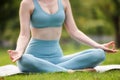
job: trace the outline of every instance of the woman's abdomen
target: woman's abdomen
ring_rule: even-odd
[[[47,59],[52,58],[62,57],[63,55],[61,48],[59,44],[59,40],[44,40],[34,39],[32,38],[29,43],[25,51],[25,54],[30,54],[36,57],[41,58],[49,58]]]

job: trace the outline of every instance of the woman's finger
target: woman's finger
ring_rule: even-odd
[[[108,47],[114,44],[114,41],[112,41],[108,43],[105,45]]]
[[[10,54],[11,54],[12,50],[10,50],[6,51]]]
[[[115,49],[115,43],[116,42],[112,41],[111,42],[104,44],[104,46],[112,49]]]
[[[110,49],[116,50],[116,47],[114,42],[111,42],[109,46],[110,47],[112,48]]]
[[[108,47],[103,47],[103,49],[107,52],[114,53],[118,51],[118,50],[112,48],[112,49]]]
[[[16,56],[12,61],[13,62],[15,62],[20,59],[20,56]]]
[[[119,50],[108,49],[104,51],[107,51],[105,52],[115,53]]]
[[[18,59],[13,59],[12,62],[16,62],[17,60]]]
[[[112,45],[112,49],[115,50],[115,46],[116,47],[114,42]]]

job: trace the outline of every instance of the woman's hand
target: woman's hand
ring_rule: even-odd
[[[8,55],[9,53],[10,59],[13,61],[11,62],[15,62],[21,58],[22,54],[22,53],[17,52],[19,51],[12,50],[8,50]]]
[[[115,47],[115,42],[113,41],[106,43],[99,46],[98,48],[100,48],[109,53],[116,53],[118,51]]]

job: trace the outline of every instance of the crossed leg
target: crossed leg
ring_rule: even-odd
[[[17,64],[21,71],[26,72],[65,72],[68,70],[64,68],[54,64],[46,60],[34,57],[33,55],[28,54],[24,54],[21,59],[17,62]]]
[[[61,59],[61,61],[64,61],[56,65],[63,67],[67,69],[74,69],[72,70],[81,69],[88,68],[92,68],[101,63],[105,58],[105,52],[101,49],[88,49],[90,50],[85,50],[85,51],[70,55],[66,56]]]
[[[61,59],[61,63],[59,63],[56,65],[63,67],[67,69],[74,69],[72,70],[81,69],[88,68],[92,68],[101,63],[105,58],[105,52],[101,49],[88,49],[90,50],[86,50],[82,52],[78,52],[78,53],[66,56],[62,58]]]
[[[56,64],[54,64],[48,61],[43,59],[37,58],[29,54],[24,54],[20,60],[18,61],[18,65],[21,70],[25,72],[59,72],[63,71],[61,72],[66,72],[70,69],[76,70],[77,69],[92,68],[99,64],[101,62],[105,59],[105,55],[103,50],[101,49],[91,49],[89,50],[88,50],[78,53],[71,55],[66,56],[61,58],[60,61],[61,59],[60,63]]]

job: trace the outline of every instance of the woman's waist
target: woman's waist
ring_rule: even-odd
[[[46,41],[45,41],[40,40],[40,42],[40,43],[36,43],[36,42],[28,45],[25,51],[25,53],[34,55],[34,56],[42,58],[51,57],[58,57],[62,56],[63,53],[61,47],[60,46],[53,43],[53,42],[57,42],[56,41],[50,42],[52,41],[48,42],[48,40],[46,44]],[[42,44],[41,42],[43,42]],[[44,45],[44,41],[45,43]]]
[[[46,36],[42,35],[41,37],[41,35],[37,36],[33,35],[35,36],[32,35],[31,39],[33,39],[39,41],[37,40],[49,42],[52,41],[53,42],[54,41],[58,41],[59,43],[60,37],[56,36],[57,37],[53,36],[55,37],[51,36]]]
[[[32,28],[31,31],[32,38],[38,39],[41,40],[59,40],[61,36],[61,28],[56,28],[58,29],[54,28],[44,28],[40,29]]]
[[[29,42],[28,46],[39,47],[44,47],[42,46],[49,47],[55,47],[59,46],[59,39],[49,40],[44,39],[46,40],[43,39],[37,39],[32,37]]]
[[[42,58],[41,57],[43,58],[46,57],[44,58],[49,57],[61,57],[63,54],[62,50],[59,43],[59,40],[55,39],[57,40],[43,40],[39,39],[31,38],[31,40],[30,40],[28,45],[27,46],[25,50],[25,53],[34,55],[34,56],[38,57]]]

